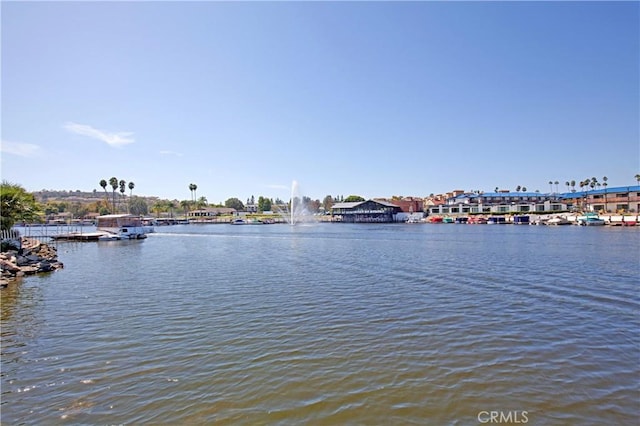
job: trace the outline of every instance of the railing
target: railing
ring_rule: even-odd
[[[21,235],[19,231],[12,229],[10,230],[4,230],[0,231],[0,237],[2,240],[9,239],[13,240],[18,239],[20,239]]]
[[[3,243],[6,242],[10,242],[10,245],[18,248],[18,249],[22,248],[22,239],[19,231],[12,229],[10,230],[4,230],[0,231],[0,239]]]

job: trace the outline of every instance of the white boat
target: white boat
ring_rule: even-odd
[[[557,225],[555,226],[562,225],[569,225],[573,223],[567,219],[566,218],[561,216],[557,216],[550,219],[546,221],[547,226],[548,225]]]
[[[98,231],[103,233],[103,237],[98,240],[131,239],[141,239],[147,237],[141,218],[137,216],[128,214],[114,214],[110,215],[97,216],[97,220],[96,227]]]
[[[584,215],[577,218],[577,224],[583,226],[602,226],[606,224],[605,220],[600,218],[596,213],[588,213]]]
[[[539,217],[537,218],[531,222],[529,223],[532,225],[547,225],[547,223],[549,219],[546,217]]]
[[[264,222],[260,220],[256,219],[247,219],[249,220],[241,219],[236,219],[231,222],[229,222],[233,225],[260,225],[264,224]]]

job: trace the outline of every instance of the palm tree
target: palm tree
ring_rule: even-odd
[[[640,184],[640,174],[636,174],[635,177],[635,178],[637,182],[639,186]]]
[[[549,181],[548,183],[550,186],[550,192],[553,193],[553,188],[552,184],[553,186],[553,181]]]
[[[570,184],[572,188],[572,192],[576,192],[575,188],[576,184],[576,181],[575,180],[571,180]]]
[[[130,191],[130,196],[128,204],[128,208],[127,209],[129,214],[130,212],[130,205],[132,197],[132,192],[135,186],[134,182],[129,182],[128,187]]]
[[[556,193],[560,192],[559,191],[559,188],[558,187],[559,183],[560,182],[556,181],[555,180],[554,185],[556,185]]]
[[[604,187],[604,209],[606,213],[608,211],[607,206],[607,193],[606,188],[608,185],[607,180],[608,182],[608,178],[609,177],[605,176],[601,179],[603,180],[602,186]]]
[[[176,206],[174,202],[172,201],[168,201],[167,204],[168,209],[169,207],[170,213],[170,218],[173,218],[174,214],[173,215],[173,210],[174,210]]]
[[[121,198],[124,198],[124,196],[126,189],[126,181],[122,180],[119,181],[119,185],[121,196]]]
[[[570,183],[571,182],[567,181],[566,180],[565,185],[567,188],[567,192],[569,192],[570,188]]]
[[[112,213],[115,213],[115,192],[118,188],[119,184],[118,180],[116,177],[112,177],[109,179],[109,183],[112,188],[112,192],[113,196],[112,197],[113,201],[112,206]]]
[[[99,184],[103,189],[105,193],[105,198],[107,202],[107,206],[108,204],[108,194],[106,190],[107,185],[107,181],[103,179],[101,179]]]
[[[191,201],[195,203],[196,197],[197,184],[191,183],[189,185],[189,189],[191,192]]]
[[[180,206],[183,208],[185,217],[186,217],[188,212],[188,208],[190,203],[188,200],[184,200],[180,201]]]
[[[515,190],[515,192],[520,192],[521,188],[521,187],[522,186],[518,185]]]
[[[197,201],[197,202],[196,206],[199,208],[203,208],[207,206],[208,205],[208,201],[206,197],[202,196]]]
[[[522,188],[522,192],[526,192],[527,190],[527,188],[523,186]]]
[[[582,197],[582,210],[586,209],[585,208],[586,196],[584,192],[584,187],[589,183],[585,183],[588,181],[580,181],[579,185],[582,192],[583,192]]]

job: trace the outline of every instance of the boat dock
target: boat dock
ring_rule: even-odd
[[[62,233],[49,236],[54,240],[63,241],[97,241],[106,234],[103,232],[90,232],[86,233],[76,232],[72,232],[68,233]]]

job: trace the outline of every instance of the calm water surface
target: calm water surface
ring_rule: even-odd
[[[66,269],[45,276],[31,277],[2,291],[1,421],[5,425],[138,424],[372,424],[486,424],[493,410],[512,422],[540,425],[626,425],[640,422],[640,317],[639,313],[640,229],[563,227],[439,225],[365,225],[327,224],[311,226],[268,225],[264,226],[195,225],[161,227],[144,242],[58,243],[58,254]]]

